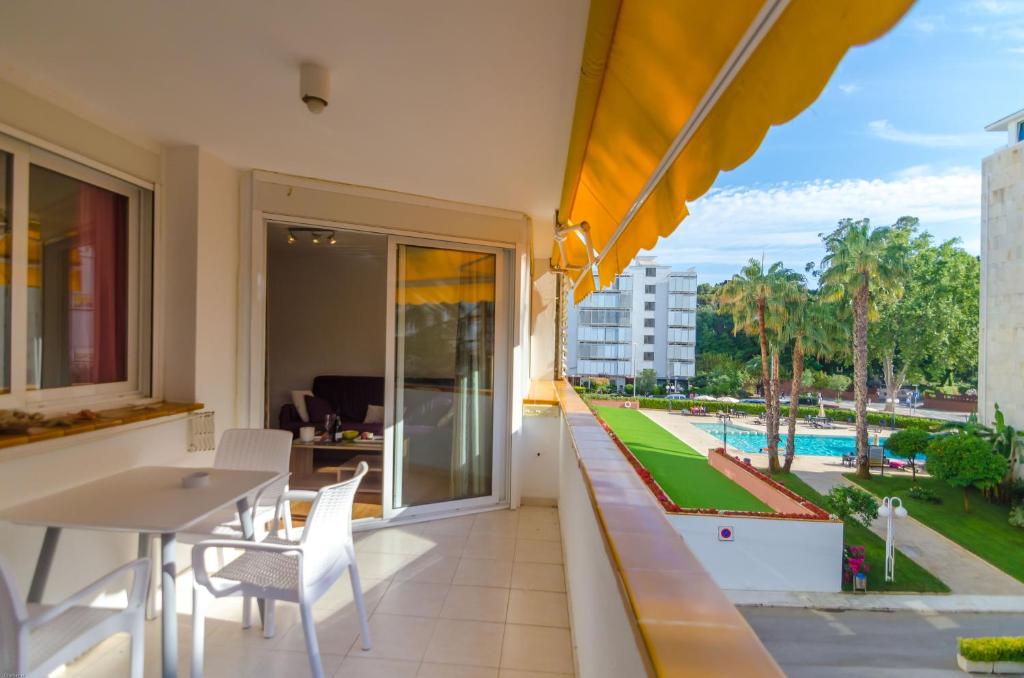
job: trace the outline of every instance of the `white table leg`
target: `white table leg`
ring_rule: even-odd
[[[162,600],[162,674],[164,678],[177,678],[178,645],[177,640],[176,587],[176,564],[175,560],[176,540],[176,533],[162,533],[161,538],[161,568]]]
[[[61,531],[60,527],[47,527],[33,576],[27,600],[28,603],[41,603]]]

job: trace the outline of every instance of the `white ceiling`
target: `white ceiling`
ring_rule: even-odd
[[[131,136],[165,144],[197,144],[239,168],[259,168],[523,211],[548,224],[560,192],[587,16],[588,0],[105,0],[101,2],[6,0],[0,10],[0,77]],[[309,114],[299,98],[298,63],[307,59],[323,63],[333,71],[330,106],[320,117]]]

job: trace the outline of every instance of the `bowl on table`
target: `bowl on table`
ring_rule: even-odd
[[[345,441],[351,441],[356,439],[359,435],[359,431],[353,430],[342,430],[340,434],[341,439]]]

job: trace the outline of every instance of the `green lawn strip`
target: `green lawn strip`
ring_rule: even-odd
[[[844,544],[864,546],[866,558],[871,570],[867,573],[869,591],[946,593],[950,589],[937,578],[897,549],[895,556],[895,582],[884,582],[885,541],[869,529],[852,521],[846,521],[844,525]],[[823,506],[824,498],[794,473],[773,475],[774,480],[819,506]],[[848,586],[844,585],[844,589],[849,590]]]
[[[597,406],[596,410],[619,438],[651,473],[653,477],[675,503],[685,508],[715,508],[721,510],[772,512],[774,511],[743,488],[709,465],[707,459],[682,442],[672,434],[639,412],[630,409]]]
[[[912,499],[906,494],[913,482],[910,476],[874,476],[869,480],[860,479],[853,474],[846,474],[847,478],[878,496],[899,496],[912,517],[950,539],[1020,581],[1024,581],[1024,529],[1014,527],[1008,524],[1009,506],[989,502],[976,490],[971,489],[969,514],[963,512],[963,491],[933,478],[918,478],[917,483],[931,490],[943,500],[943,504],[934,504]]]

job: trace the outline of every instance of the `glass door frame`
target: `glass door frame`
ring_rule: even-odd
[[[389,235],[388,239],[386,345],[383,483],[383,522],[416,520],[464,512],[471,512],[508,505],[510,492],[512,351],[511,333],[513,325],[511,295],[513,287],[511,264],[514,249],[476,244],[447,239]],[[397,367],[397,254],[399,245],[404,245],[495,254],[494,396],[493,400],[492,483],[490,495],[415,506],[395,507],[396,463],[399,458],[399,450],[395,440],[396,424],[395,404]]]

